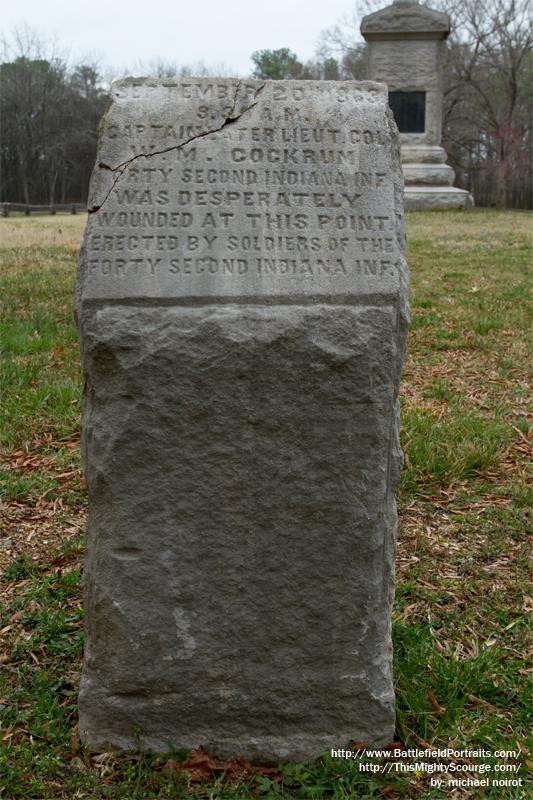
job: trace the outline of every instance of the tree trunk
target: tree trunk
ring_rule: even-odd
[[[30,204],[29,187],[29,182],[28,178],[25,174],[22,179],[23,195],[25,204],[28,205]]]
[[[56,169],[53,174],[52,178],[50,182],[49,195],[49,203],[50,207],[54,207],[55,193],[55,188],[57,180],[58,173]]]
[[[503,140],[500,140],[498,159],[496,170],[496,204],[498,209],[502,210],[506,209],[507,203],[507,195],[508,165],[506,149]]]

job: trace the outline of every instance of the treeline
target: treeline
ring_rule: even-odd
[[[446,49],[443,143],[456,174],[456,185],[471,191],[478,205],[514,208],[532,208],[531,120],[533,97],[533,75],[532,34],[529,18],[530,0],[430,0],[429,6],[449,12],[453,25]],[[8,55],[0,65],[0,202],[53,204],[85,201],[95,158],[99,123],[108,102],[107,83],[95,64],[80,64],[69,68],[64,58],[48,53],[45,44],[27,35],[16,36],[6,49]],[[251,57],[254,67],[251,77],[266,79],[358,80],[367,78],[366,48],[359,34],[360,17],[387,5],[386,0],[362,0],[356,6],[353,19],[324,32],[315,58],[304,63],[289,48],[256,51]],[[202,64],[192,67],[159,61],[137,67],[134,73],[163,77],[187,77],[229,73],[223,67],[212,70]]]
[[[19,36],[14,44],[17,51],[12,59],[0,64],[0,201],[30,204],[50,204],[85,201],[88,193],[88,185],[95,159],[98,125],[108,101],[107,91],[102,86],[101,77],[94,66],[83,64],[69,69],[62,57],[42,55],[43,45],[27,36]]]

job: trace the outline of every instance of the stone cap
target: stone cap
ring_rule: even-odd
[[[361,33],[366,40],[400,39],[446,39],[450,31],[450,19],[448,15],[419,4],[418,0],[395,0],[392,4],[363,18],[361,24]]]

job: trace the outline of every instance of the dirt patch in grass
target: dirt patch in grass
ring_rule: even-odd
[[[64,544],[74,537],[81,537],[85,531],[86,511],[84,506],[74,507],[66,506],[61,497],[49,502],[44,496],[31,506],[15,501],[8,504],[0,504],[0,573],[5,571],[15,561],[30,561],[36,564],[45,562],[62,550]]]

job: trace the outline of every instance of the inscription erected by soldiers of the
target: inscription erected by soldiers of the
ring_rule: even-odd
[[[246,757],[258,761],[310,758],[355,739],[384,745],[392,740],[394,724],[390,631],[396,515],[394,496],[400,464],[397,397],[407,319],[407,275],[403,251],[402,186],[397,133],[386,105],[386,87],[376,83],[209,80],[161,81],[127,79],[112,86],[113,103],[105,119],[90,195],[90,214],[79,266],[77,302],[85,385],[83,447],[90,506],[85,591],[87,640],[80,698],[80,733],[89,746],[162,751],[204,745],[213,755]]]

